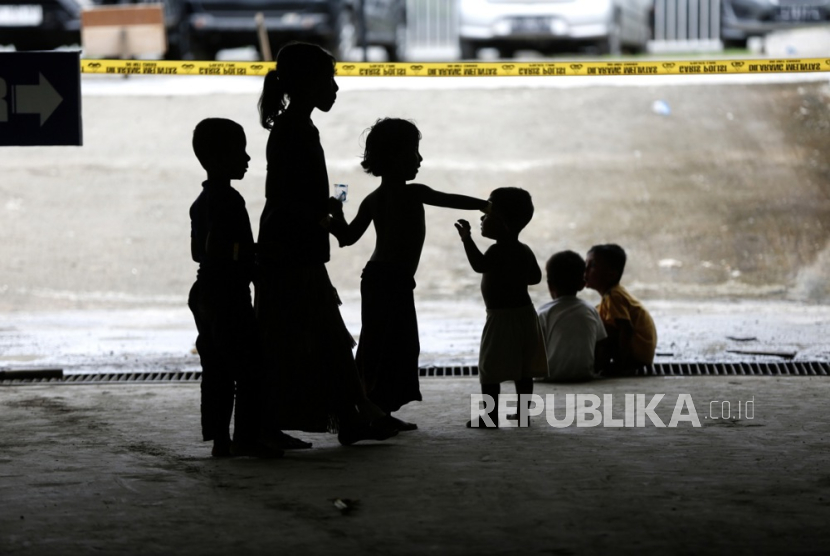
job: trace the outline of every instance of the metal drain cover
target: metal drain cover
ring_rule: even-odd
[[[811,361],[785,362],[731,362],[727,363],[693,362],[656,363],[638,370],[634,376],[830,376],[830,362]],[[181,371],[75,373],[65,373],[59,369],[31,371],[22,370],[10,371],[0,371],[0,385],[4,386],[41,383],[60,384],[136,383],[167,383],[196,382],[201,379],[201,370]],[[436,366],[419,368],[419,377],[478,377],[478,366]]]

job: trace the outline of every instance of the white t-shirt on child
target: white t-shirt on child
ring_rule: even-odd
[[[594,368],[595,343],[608,337],[603,324],[595,308],[575,296],[562,296],[542,306],[538,311],[540,323],[545,340],[548,358],[548,380],[557,382],[586,381],[595,377]]]

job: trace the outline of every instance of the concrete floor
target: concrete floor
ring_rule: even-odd
[[[422,379],[424,402],[399,413],[422,427],[383,443],[340,447],[332,435],[305,435],[316,446],[275,461],[248,459],[217,460],[209,457],[209,445],[199,440],[197,384],[0,387],[0,554],[195,554],[571,554],[825,553],[830,543],[830,419],[825,408],[830,386],[828,378],[703,377],[606,380],[584,385],[536,385],[538,394],[554,394],[557,406],[570,394],[611,394],[614,419],[624,414],[625,394],[664,395],[655,412],[667,425],[680,394],[690,394],[701,427],[682,421],[675,427],[658,428],[647,418],[644,427],[550,427],[540,416],[529,429],[469,430],[462,425],[469,418],[470,394],[479,391],[475,379]],[[358,500],[355,510],[343,515],[332,503],[336,498]],[[751,418],[746,414],[746,401],[755,402]],[[721,418],[728,400],[732,418]]]

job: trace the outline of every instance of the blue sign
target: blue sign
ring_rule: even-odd
[[[80,82],[80,52],[0,52],[0,146],[82,145],[81,97]]]

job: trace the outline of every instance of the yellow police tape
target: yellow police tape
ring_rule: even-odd
[[[571,76],[744,74],[830,72],[830,58],[772,60],[762,59],[740,60],[631,61],[611,62],[581,61],[533,62],[506,61],[496,62],[459,62],[437,63],[430,62],[382,63],[341,62],[336,64],[336,75],[341,77],[360,76],[385,77],[485,77],[508,76]],[[275,68],[275,62],[174,61],[138,61],[82,59],[80,72],[94,74],[195,75],[262,76]]]

